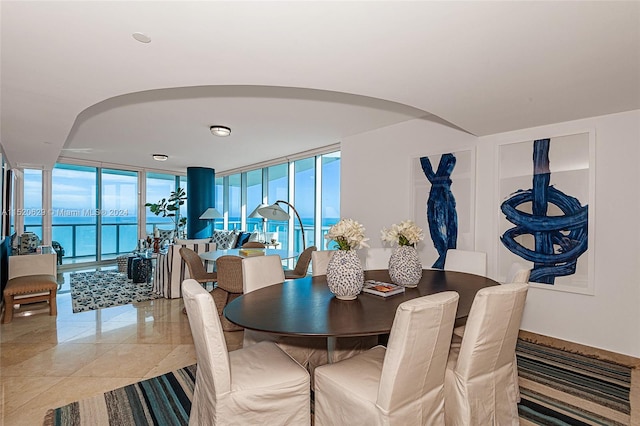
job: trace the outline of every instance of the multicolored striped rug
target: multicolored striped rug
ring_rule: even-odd
[[[611,353],[521,331],[517,347],[521,398],[519,406],[520,420],[522,425],[640,425],[640,359]],[[169,373],[48,411],[44,422],[44,426],[120,425],[188,425],[197,366],[193,365]]]
[[[52,426],[111,425],[116,426],[141,425],[164,425],[179,426],[188,424],[195,381],[196,369],[195,364],[154,378],[139,382],[90,398],[75,402],[47,412],[44,421],[44,426]]]
[[[640,387],[638,380],[639,359],[629,357],[527,332],[521,332],[516,349],[518,364],[521,401],[518,407],[522,424],[555,425],[640,425]]]

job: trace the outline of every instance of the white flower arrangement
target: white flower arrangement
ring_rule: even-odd
[[[365,237],[365,229],[363,225],[352,219],[341,219],[340,221],[331,227],[325,237],[325,239],[336,241],[340,250],[350,250],[369,247],[367,243],[366,243],[369,239]]]
[[[400,246],[411,246],[415,247],[415,244],[424,239],[423,230],[410,220],[400,222],[400,224],[393,224],[390,229],[383,228],[381,232],[381,239],[386,242],[392,245],[396,243]]]

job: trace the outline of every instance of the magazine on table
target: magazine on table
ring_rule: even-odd
[[[401,293],[404,293],[405,289],[403,286],[400,286],[390,283],[373,280],[366,280],[363,287],[363,292],[372,294],[384,297],[387,297]]]

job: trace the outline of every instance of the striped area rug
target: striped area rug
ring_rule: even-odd
[[[637,375],[640,360],[526,332],[521,331],[516,350],[518,364],[521,401],[519,408],[522,424],[557,425],[637,425],[640,420],[638,411],[639,397]]]
[[[49,426],[113,425],[117,426],[140,425],[169,425],[173,426],[188,425],[196,373],[196,366],[193,365],[153,378],[139,382],[90,398],[75,402],[47,412],[43,424]]]
[[[521,331],[517,347],[521,400],[519,405],[520,421],[522,425],[640,425],[640,390],[639,377],[640,359],[610,353]],[[176,371],[114,390],[98,396],[47,411],[44,426],[121,425],[187,425],[195,381],[196,366],[192,365]]]

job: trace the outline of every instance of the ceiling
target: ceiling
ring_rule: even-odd
[[[478,136],[640,108],[640,2],[505,2],[295,1],[291,2],[211,1],[5,1],[0,2],[0,97],[0,144],[12,167],[51,167],[60,156],[109,163],[184,172],[187,166],[207,166],[222,172],[339,143],[343,138],[414,118],[438,121]],[[214,123],[232,127],[231,137],[215,138],[208,130]],[[151,37],[151,43],[139,43],[131,35],[139,31]],[[150,157],[157,152],[170,157],[161,164]]]

